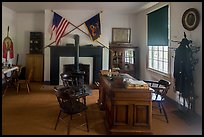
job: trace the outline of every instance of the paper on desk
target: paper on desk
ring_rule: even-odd
[[[126,88],[129,89],[149,89],[149,88],[148,84],[143,81],[131,79],[130,79],[126,81]]]
[[[136,80],[130,79],[129,80],[129,84],[140,85],[145,85],[147,84],[143,81]]]

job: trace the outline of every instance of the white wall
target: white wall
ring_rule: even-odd
[[[44,32],[44,13],[17,13],[14,11],[3,6],[2,7],[2,43],[7,34],[7,29],[9,25],[9,36],[12,40],[14,44],[14,55],[13,64],[17,63],[16,62],[16,55],[19,54],[19,58],[18,63],[20,65],[25,65],[25,56],[28,52],[29,54],[30,32],[33,31],[37,31]]]
[[[16,31],[18,32],[16,38],[16,43],[17,53],[19,53],[19,65],[25,65],[26,58],[26,54],[30,53],[29,52],[30,40],[30,32],[43,32],[44,34],[44,13],[17,13],[16,15],[17,17],[15,21],[16,25]]]
[[[14,59],[12,59],[13,63],[14,65],[16,61],[16,52],[17,50],[16,47],[17,49],[16,44],[16,35],[17,35],[16,31],[17,33],[16,28],[16,13],[13,11],[3,6],[2,7],[2,46],[3,44],[4,39],[7,35],[8,25],[9,27],[9,36],[11,39],[14,45]],[[3,48],[2,51],[2,62],[4,61],[3,56]]]
[[[100,14],[101,26],[101,35],[99,39],[98,40],[106,46],[109,47],[109,44],[112,40],[112,28],[115,27],[124,27],[131,28],[131,15],[113,13],[104,11]],[[76,26],[77,26],[83,23],[98,13],[99,13],[99,11],[85,10],[54,10],[55,12],[59,14],[63,17],[65,18]],[[77,29],[62,38],[60,45],[66,45],[66,43],[74,43],[74,41],[72,37],[74,34],[78,34],[80,38],[80,42],[79,44],[80,46],[90,44],[96,45],[100,45],[100,44],[96,42],[92,42],[92,40],[85,34]],[[45,47],[54,41],[54,34],[52,40],[50,40],[51,25],[52,23],[53,16],[53,12],[50,11],[52,10],[45,10],[45,30],[44,28],[45,36]],[[45,48],[44,63],[44,81],[49,81],[50,79],[50,50],[49,48]],[[103,50],[103,54],[102,69],[108,69],[109,65],[109,52],[105,47]],[[71,24],[69,24],[66,30],[65,34],[74,28]],[[83,25],[79,28],[84,31],[88,34],[88,32],[85,25]],[[54,47],[55,43],[51,45]]]
[[[170,5],[171,10],[170,13],[170,34],[171,40],[174,40],[181,41],[185,32],[187,36],[187,38],[192,40],[193,41],[195,46],[200,46],[200,50],[196,55],[199,59],[199,63],[196,65],[195,70],[193,73],[194,77],[195,87],[195,94],[199,97],[196,101],[196,105],[195,109],[198,114],[202,116],[202,3],[200,2],[171,2]],[[160,2],[160,3],[140,13],[135,16],[135,26],[134,30],[136,30],[133,37],[134,37],[134,44],[140,47],[140,72],[141,79],[151,79],[158,80],[162,78],[163,78],[167,79],[171,81],[173,85],[168,95],[170,98],[175,99],[177,95],[173,91],[174,82],[173,73],[174,60],[171,56],[174,56],[174,52],[175,51],[171,50],[170,61],[171,59],[171,75],[168,77],[163,76],[152,72],[146,69],[147,55],[148,48],[146,43],[147,35],[147,23],[146,14],[151,11],[163,5],[169,3]],[[185,11],[190,8],[197,8],[200,14],[200,21],[199,25],[195,30],[191,31],[186,30],[182,25],[182,16]],[[179,45],[176,43],[171,42],[169,45],[175,47]]]

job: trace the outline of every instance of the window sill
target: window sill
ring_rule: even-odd
[[[154,70],[150,68],[148,68],[146,69],[152,73],[156,74],[157,75],[163,76],[169,78],[170,78],[170,74],[163,73],[159,71]]]

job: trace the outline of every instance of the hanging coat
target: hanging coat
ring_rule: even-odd
[[[192,72],[193,70],[193,66],[191,62],[193,58],[192,55],[192,51],[189,46],[189,41],[185,38],[183,38],[181,43],[179,47],[177,48],[175,52],[174,69],[174,75],[173,73],[175,80],[175,87],[176,91],[179,91],[184,98],[192,97],[194,92],[193,91],[193,84],[194,84],[193,80],[193,76]]]

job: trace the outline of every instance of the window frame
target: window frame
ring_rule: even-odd
[[[162,54],[164,54],[164,52],[167,52],[168,56],[167,54],[167,60],[161,59],[163,60],[159,61],[158,62],[159,59],[160,60],[158,56],[160,55],[158,54],[157,53],[157,57],[158,58],[154,59],[153,55],[154,57],[153,52],[153,50],[152,51],[152,55],[151,59],[152,67],[150,67],[150,60],[149,62],[150,58],[150,54],[149,56],[150,51],[149,48],[151,47],[153,49],[152,47],[153,47],[157,48],[157,52],[159,52],[158,47],[159,47],[161,46],[148,46],[148,57],[147,62],[148,60],[148,64],[147,66],[148,70],[150,70],[157,73],[164,75],[166,75],[170,74],[170,69],[169,65],[170,63],[169,54],[170,54],[168,49],[170,49],[166,46],[163,46],[162,48],[166,47],[167,49],[167,51],[164,51],[164,49],[162,50]],[[162,64],[163,66],[166,61],[167,63],[167,71],[165,72],[166,71],[161,71],[159,68],[159,62],[162,62]],[[157,67],[158,67],[157,69],[153,67],[153,64],[154,60],[157,60],[158,61]],[[161,57],[164,58],[164,57],[165,56]]]
[[[161,47],[167,47],[167,53],[168,51],[167,60],[167,72],[165,72],[158,69],[160,68],[156,69],[152,67],[150,67],[150,60],[149,62],[150,57],[149,52],[150,54],[150,47],[160,47],[158,46],[149,46],[148,43],[148,36],[146,41],[147,43],[148,52],[147,59],[147,69],[153,72],[161,75],[168,76],[169,76],[171,72],[170,68],[171,70],[170,63],[171,65],[170,55],[171,53],[169,49],[170,45],[170,4],[167,4],[160,6],[157,8],[156,8],[148,13],[146,17],[147,18],[147,22],[146,23],[148,24],[148,14],[157,10],[166,6],[168,6],[168,45],[164,46]],[[155,61],[154,60],[153,55],[152,53],[151,62]],[[148,25],[147,26],[147,37],[148,35]],[[162,53],[164,54],[164,50]],[[164,61],[163,59],[162,62]]]

